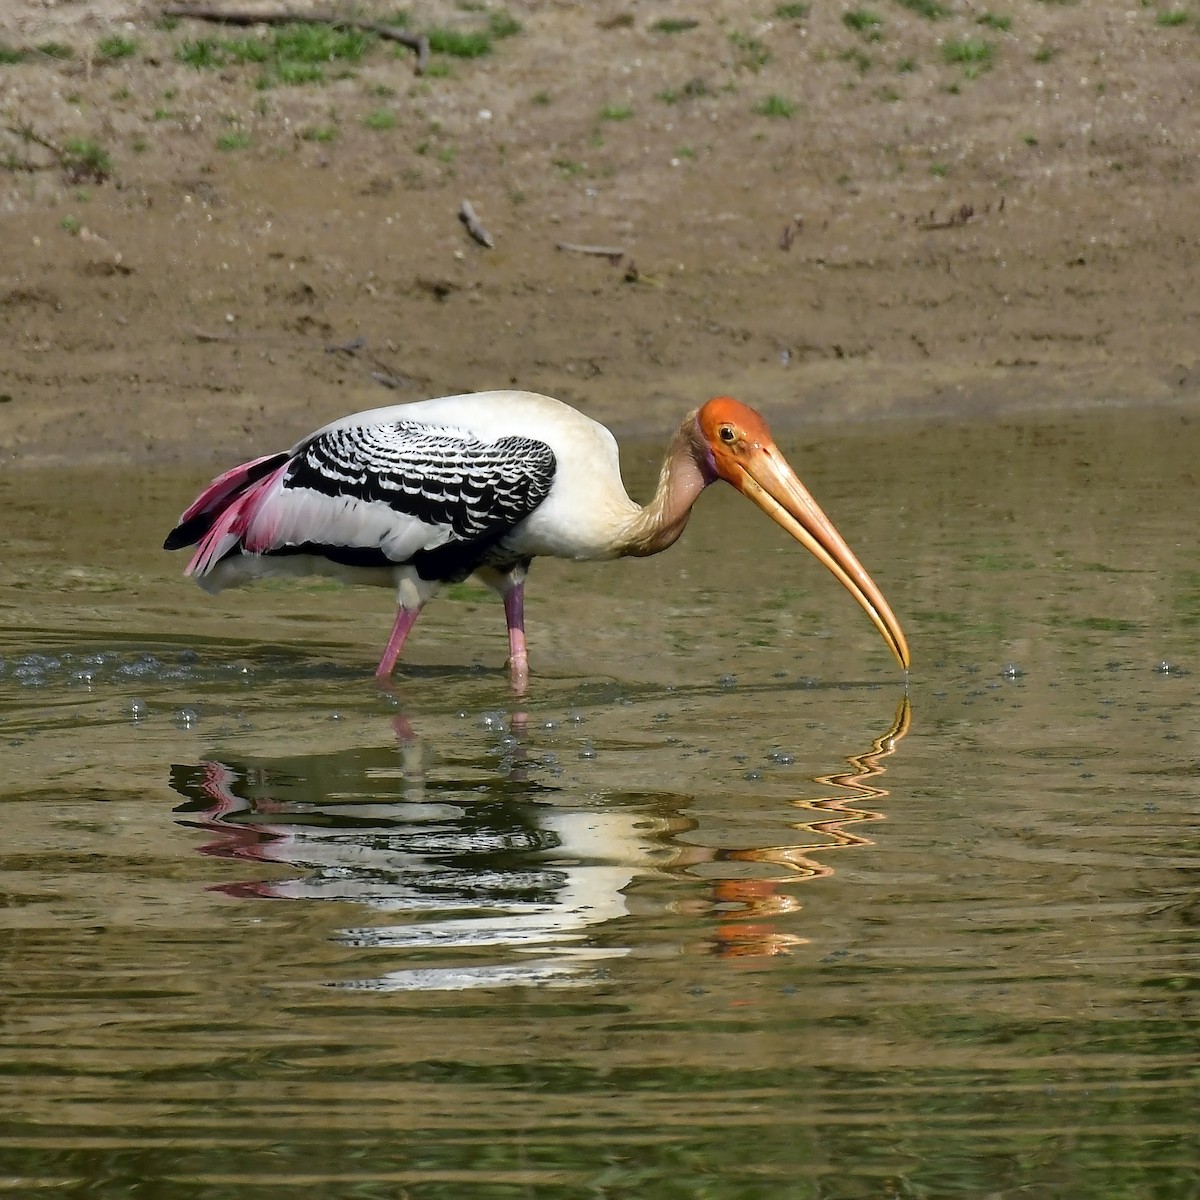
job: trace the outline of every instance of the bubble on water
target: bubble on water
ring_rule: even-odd
[[[85,669],[74,672],[73,682],[89,687],[93,684],[93,672],[89,670]]]
[[[782,765],[793,765],[795,761],[795,756],[791,753],[778,750],[774,750],[768,753],[767,757],[769,761]]]
[[[764,773],[759,769],[752,769],[744,773],[744,779],[751,782],[761,781],[764,777]]]
[[[126,678],[146,678],[155,676],[161,673],[163,669],[163,663],[156,655],[146,653],[138,656],[133,662],[122,665],[117,672],[118,676]]]
[[[1019,664],[1014,662],[1009,662],[1002,668],[1002,675],[1009,679],[1015,679],[1024,676],[1025,672]]]
[[[341,721],[343,718],[341,713],[336,711],[329,714],[329,719],[333,721]]]
[[[506,733],[499,739],[499,747],[504,751],[508,752],[516,749],[520,744],[519,739],[510,733]]]
[[[726,674],[719,677],[716,681],[718,688],[726,690],[734,688],[737,682],[735,674]]]
[[[580,759],[589,760],[595,759],[599,756],[594,746],[590,742],[585,744],[579,749],[578,756]]]
[[[1164,675],[1178,673],[1178,668],[1172,663],[1166,660],[1158,662],[1154,669],[1156,673]]]
[[[498,710],[489,710],[480,713],[476,723],[478,727],[490,730],[504,729],[506,723],[504,713]]]
[[[541,723],[541,727],[546,730],[554,730],[559,728],[559,722],[556,720],[551,718],[545,720]]]
[[[177,711],[174,716],[174,722],[176,726],[182,729],[192,729],[198,722],[199,716],[195,709],[186,707]]]
[[[199,655],[197,651],[190,648],[186,648],[179,653],[177,661],[181,664],[186,665],[191,665],[199,662]]]
[[[587,719],[578,710],[572,710],[567,713],[566,720],[573,724],[582,724]]]
[[[129,701],[128,710],[130,716],[133,721],[137,722],[145,719],[148,714],[148,710],[144,701],[140,698],[134,698]]]

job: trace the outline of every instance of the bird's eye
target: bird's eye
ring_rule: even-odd
[[[732,426],[725,425],[719,428],[719,436],[722,441],[726,443],[732,443],[735,439],[736,435]]]

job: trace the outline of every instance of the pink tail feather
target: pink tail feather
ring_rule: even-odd
[[[178,524],[183,525],[198,516],[221,509],[233,497],[244,490],[256,473],[255,468],[272,459],[278,458],[278,454],[270,454],[256,459],[233,468],[214,479],[182,515]]]
[[[242,541],[268,494],[288,468],[289,461],[246,487],[245,478],[250,469],[267,460],[260,459],[235,469],[214,482],[192,507],[198,513],[206,512],[205,508],[199,507],[208,495],[214,495],[216,505],[226,505],[215,518],[211,526],[199,541],[196,551],[185,570],[185,576],[204,576],[228,553]],[[255,553],[269,548],[268,541],[260,536],[247,549]],[[222,482],[240,474],[238,484]]]

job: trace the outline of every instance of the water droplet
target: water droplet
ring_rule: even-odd
[[[1025,675],[1025,672],[1019,664],[1011,662],[1005,665],[1002,670],[1004,677],[1011,679],[1019,678]]]
[[[196,710],[189,708],[184,708],[177,711],[174,718],[174,722],[179,728],[186,729],[192,729],[197,723],[199,718]]]

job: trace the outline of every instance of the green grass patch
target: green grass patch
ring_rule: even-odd
[[[623,121],[631,119],[634,115],[632,107],[625,105],[606,105],[600,112],[600,119],[608,121]]]
[[[186,39],[176,48],[175,55],[176,61],[198,70],[220,67],[227,63],[228,57],[220,40],[212,38]]]
[[[87,180],[102,182],[111,175],[112,165],[110,156],[98,143],[89,139],[69,139],[64,144],[62,150],[62,166],[72,180],[76,182]]]
[[[501,11],[489,14],[488,25],[488,30],[494,39],[501,40],[518,35],[522,30],[521,22],[506,12]]]
[[[943,44],[943,58],[946,63],[959,66],[972,75],[991,67],[995,58],[995,45],[985,39],[972,37],[964,37],[949,40]]]
[[[774,12],[775,18],[786,20],[802,20],[808,16],[811,6],[807,3],[781,3],[775,7]]]
[[[97,45],[97,51],[102,57],[112,60],[117,60],[131,57],[137,53],[139,47],[138,42],[134,39],[118,35],[113,35],[100,39]]]
[[[454,57],[470,59],[487,56],[493,52],[493,37],[487,30],[454,30],[443,28],[436,28],[429,31],[428,35],[429,45],[432,52]]]
[[[1089,617],[1064,622],[1082,629],[1106,632],[1134,632],[1141,628],[1141,623],[1132,620],[1109,617]]]
[[[936,0],[896,0],[901,6],[928,20],[934,21],[946,18],[950,15],[950,10]]]
[[[908,57],[902,59],[897,62],[896,67],[897,72],[901,74],[906,74],[915,72],[918,65],[916,59]]]
[[[394,112],[385,108],[376,110],[362,116],[362,123],[366,128],[378,131],[386,131],[394,128],[396,124],[396,117]]]
[[[336,126],[328,125],[309,127],[301,133],[301,139],[310,142],[325,143],[332,142],[337,136]]]
[[[279,27],[266,36],[223,39],[209,37],[181,42],[175,52],[176,60],[197,70],[214,69],[230,65],[256,65],[262,68],[259,86],[318,84],[325,81],[325,68],[330,64],[356,62],[378,41],[374,33],[298,23]]]
[[[761,71],[771,59],[770,51],[761,39],[735,31],[729,37],[730,43],[736,53],[736,66],[757,73]]]
[[[495,594],[488,588],[467,582],[447,584],[442,593],[445,598],[457,602],[467,602],[471,603],[488,602]]]
[[[652,32],[663,34],[675,34],[689,31],[697,27],[700,22],[695,18],[663,18],[654,22],[650,27]]]
[[[796,109],[793,102],[780,95],[772,93],[754,106],[754,112],[759,115],[773,118],[790,119]]]
[[[1001,32],[1007,32],[1011,29],[1013,22],[1011,16],[988,11],[976,18],[976,24]]]
[[[864,74],[871,69],[873,62],[872,57],[857,46],[842,52],[838,56],[840,60],[853,66],[860,74]]]
[[[1057,48],[1048,44],[1044,44],[1037,49],[1033,55],[1033,61],[1037,63],[1048,63],[1054,59],[1059,52]]]
[[[842,13],[842,20],[846,27],[856,32],[870,40],[880,40],[882,36],[883,19],[880,15],[872,10],[863,8],[855,8]]]
[[[38,44],[36,48],[38,52],[48,57],[59,60],[68,60],[74,58],[75,50],[68,44],[55,41],[49,41]]]
[[[368,31],[341,29],[323,25],[296,24],[281,27],[269,38],[272,55],[275,59],[314,63],[360,60],[376,42],[376,35]]]
[[[325,79],[324,69],[320,64],[295,61],[282,61],[263,73],[257,85],[261,88],[269,88],[277,85],[288,86],[297,86],[323,83]]]
[[[949,172],[949,167],[946,163],[935,162],[930,165],[929,170],[930,175],[936,178],[945,178]]]
[[[1175,27],[1187,24],[1190,19],[1188,12],[1182,9],[1172,9],[1158,12],[1155,19],[1157,25],[1164,27]]]
[[[217,149],[224,152],[232,152],[244,149],[250,145],[251,139],[250,134],[243,130],[236,130],[219,135],[216,141]]]
[[[20,63],[26,61],[28,56],[26,52],[10,46],[5,43],[0,43],[0,65],[11,65]]]

